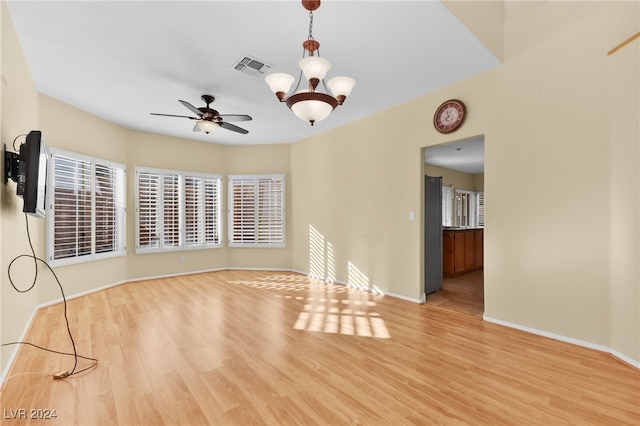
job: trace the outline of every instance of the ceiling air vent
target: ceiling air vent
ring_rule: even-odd
[[[265,75],[272,67],[272,66],[259,59],[252,57],[248,55],[242,55],[233,65],[234,69],[250,76],[255,77],[260,77]]]

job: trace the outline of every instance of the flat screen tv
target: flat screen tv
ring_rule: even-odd
[[[16,191],[17,195],[23,198],[23,212],[27,213],[33,216],[41,218],[45,216],[47,167],[48,160],[45,146],[42,140],[41,132],[35,130],[28,133],[25,143],[20,145],[19,153],[12,153],[5,150],[5,184],[9,177],[17,183],[17,187]]]

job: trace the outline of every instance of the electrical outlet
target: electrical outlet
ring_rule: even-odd
[[[180,255],[182,256],[179,256],[179,263],[184,263],[185,259],[184,256]]]

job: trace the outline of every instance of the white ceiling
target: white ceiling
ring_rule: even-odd
[[[484,174],[484,137],[480,136],[463,140],[458,140],[425,148],[424,155],[424,161],[428,164],[472,174]]]
[[[127,128],[222,144],[291,143],[416,98],[497,66],[500,62],[438,1],[325,1],[314,13],[313,37],[321,43],[320,54],[334,64],[327,76],[346,75],[357,79],[357,85],[345,103],[326,119],[313,127],[295,117],[283,103],[279,103],[262,78],[251,77],[234,70],[233,65],[242,55],[249,55],[274,66],[271,72],[286,72],[299,78],[297,63],[302,56],[302,42],[308,38],[309,12],[297,1],[15,1],[7,2],[38,92],[40,92]],[[212,107],[222,114],[249,114],[254,121],[233,123],[250,131],[244,135],[221,129],[208,135],[192,131],[194,122],[183,118],[151,116],[151,112],[181,115],[194,115],[177,101],[184,100],[198,107],[203,106],[201,94],[212,94],[217,98]]]

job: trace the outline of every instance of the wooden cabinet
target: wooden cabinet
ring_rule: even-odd
[[[483,268],[484,257],[483,254],[483,229],[474,230],[474,242],[475,246],[474,249],[475,269],[479,269]]]
[[[455,230],[443,230],[443,273],[444,277],[451,277],[456,276],[479,269],[483,267],[483,229],[457,229]]]

